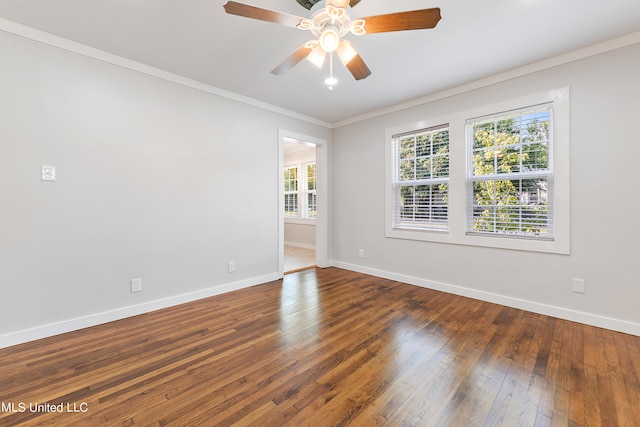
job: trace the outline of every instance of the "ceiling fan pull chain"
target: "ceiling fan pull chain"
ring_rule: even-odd
[[[334,85],[337,83],[337,79],[333,76],[333,52],[329,54],[329,64],[330,76],[326,79],[325,80],[325,84],[327,85],[329,90],[331,91],[334,89]]]

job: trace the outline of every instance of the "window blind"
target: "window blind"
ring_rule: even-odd
[[[393,136],[393,163],[393,228],[402,228],[447,231],[449,227],[448,210],[449,170],[449,128],[447,124],[435,127]]]
[[[298,167],[288,167],[284,169],[284,217],[294,218],[298,217]]]
[[[488,116],[467,120],[467,147],[468,157],[467,184],[467,234],[478,234],[541,239],[553,239],[553,155],[553,104],[543,104]]]
[[[316,163],[310,163],[306,165],[306,204],[305,211],[303,217],[307,218],[312,219],[317,217],[317,207],[316,184]]]

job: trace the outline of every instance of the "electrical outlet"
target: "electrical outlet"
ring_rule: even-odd
[[[364,249],[359,249],[358,252],[358,254],[360,258],[364,258],[365,256]]]
[[[574,293],[586,294],[586,283],[584,279],[578,279],[574,278],[573,281],[573,287],[572,289]]]
[[[230,273],[235,272],[236,268],[236,266],[235,261],[229,261],[228,264],[228,272]]]
[[[142,280],[141,278],[131,279],[131,292],[133,293],[142,291]]]

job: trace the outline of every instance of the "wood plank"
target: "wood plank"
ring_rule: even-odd
[[[157,425],[322,426],[326,425],[383,426],[415,425],[640,426],[640,338],[335,268],[303,270],[277,281],[126,319],[0,350],[0,425],[17,426],[44,425],[122,426]],[[18,404],[32,402],[69,405],[87,404],[87,412],[20,412]]]

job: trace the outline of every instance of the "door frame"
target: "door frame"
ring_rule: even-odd
[[[317,199],[316,210],[316,265],[321,268],[328,267],[328,165],[327,140],[282,129],[278,129],[278,210],[278,269],[280,278],[284,277],[284,178],[283,174],[284,166],[284,148],[285,138],[315,144],[316,148],[316,195]]]

